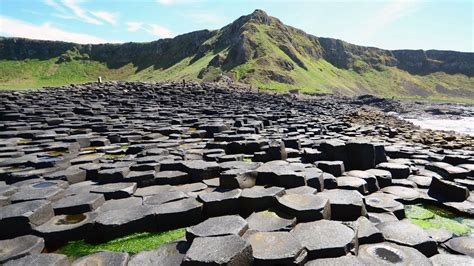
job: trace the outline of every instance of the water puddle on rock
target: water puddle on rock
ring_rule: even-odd
[[[56,183],[55,182],[51,182],[45,181],[47,182],[40,182],[33,185],[34,188],[46,188],[51,187],[56,185]]]
[[[418,225],[424,229],[445,229],[455,235],[459,236],[463,236],[470,235],[474,236],[474,219],[469,217],[456,214],[444,208],[439,207],[431,205],[406,205],[405,208],[406,217],[414,224]]]
[[[382,259],[391,263],[398,263],[403,261],[402,257],[395,252],[387,248],[381,247],[376,247],[373,252],[376,256],[381,258]]]
[[[68,225],[75,224],[79,223],[83,221],[87,218],[87,216],[83,214],[77,214],[75,215],[67,215],[63,218],[58,220],[56,223],[58,225]]]

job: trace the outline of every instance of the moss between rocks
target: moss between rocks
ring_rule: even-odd
[[[178,229],[169,231],[157,233],[156,232],[138,233],[112,240],[108,242],[97,244],[92,244],[88,243],[83,240],[75,241],[70,242],[58,250],[57,252],[71,257],[79,257],[91,254],[100,251],[127,252],[127,253],[134,254],[138,253],[142,251],[155,249],[164,244],[181,238],[185,236],[185,229]]]
[[[472,231],[474,231],[474,219],[469,218],[460,216],[457,216],[453,213],[443,208],[433,206],[413,205],[406,205],[405,208],[405,212],[408,219],[413,223],[425,229],[438,228],[443,228],[451,232],[456,235],[468,235]]]

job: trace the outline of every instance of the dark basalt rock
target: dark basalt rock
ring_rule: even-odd
[[[244,214],[249,214],[255,211],[260,211],[275,207],[277,203],[277,197],[281,196],[285,193],[283,188],[279,187],[272,187],[254,186],[254,187],[242,190],[240,197],[240,209]]]
[[[224,188],[230,189],[241,188],[250,188],[256,185],[257,175],[258,175],[256,171],[252,171],[237,169],[232,169],[221,173],[219,180],[220,182],[220,186]]]
[[[417,226],[407,221],[399,221],[395,222],[386,222],[378,224],[377,227],[382,233],[385,240],[401,245],[412,247],[416,249],[425,255],[429,257],[434,255],[438,253],[437,247],[437,243],[429,237],[429,236],[424,230]]]
[[[470,265],[474,262],[474,258],[473,258],[469,256],[462,255],[446,254],[438,254],[431,257],[430,256],[430,260],[433,266],[450,265]]]
[[[367,218],[363,217],[360,217],[357,221],[357,233],[358,241],[359,245],[369,244],[374,243],[383,242],[384,240],[382,233],[376,228],[374,224],[370,222]]]
[[[186,231],[186,236],[187,240],[191,242],[197,237],[208,237],[228,235],[233,235],[231,234],[242,236],[246,232],[248,228],[248,224],[246,220],[241,217],[237,215],[228,215],[226,216],[222,216],[210,218],[199,224],[189,227]]]
[[[159,172],[155,174],[155,180],[156,184],[161,185],[167,185],[165,184],[171,185],[186,184],[191,182],[191,180],[190,175],[184,172],[178,171],[162,171],[164,172]]]
[[[252,255],[252,248],[250,244],[239,236],[233,235],[227,235],[229,236],[207,237],[201,237],[194,239],[183,261],[182,265],[218,265],[241,266],[252,265],[253,258]]]
[[[188,198],[181,200],[165,203],[153,208],[154,214],[155,212],[157,229],[161,231],[180,228],[197,224],[204,220],[203,209],[203,204],[193,198]]]
[[[466,200],[470,196],[470,192],[465,186],[459,185],[453,182],[445,180],[442,180],[436,177],[432,177],[431,183],[429,187],[428,194],[433,197],[438,198],[443,201],[454,201],[461,202]]]
[[[252,247],[254,261],[254,265],[297,265],[299,261],[304,261],[306,256],[306,252],[301,244],[288,232],[256,232],[247,237]]]
[[[390,172],[393,179],[403,179],[407,178],[410,174],[410,170],[409,166],[403,164],[387,162],[385,162],[377,165],[377,169],[385,170]]]
[[[101,242],[113,239],[122,236],[137,232],[152,231],[156,229],[156,225],[154,222],[154,215],[151,208],[146,206],[137,206],[132,209],[123,209],[100,212],[96,217],[94,225],[93,232],[90,236],[91,240]]]
[[[380,213],[387,212],[393,213],[399,220],[405,218],[405,213],[403,204],[397,201],[397,197],[391,194],[383,193],[378,192],[365,196],[365,202],[367,211]]]
[[[181,265],[183,259],[186,253],[189,248],[189,244],[185,241],[178,241],[161,245],[158,249],[149,251],[144,251],[137,254],[131,257],[129,263],[128,261],[128,266],[158,265],[176,266]]]
[[[106,200],[115,199],[127,198],[133,195],[137,188],[137,184],[135,183],[110,183],[112,184],[107,184],[99,185],[94,188],[89,192],[93,193],[102,194]]]
[[[0,239],[4,239],[29,234],[31,230],[52,218],[54,215],[53,209],[50,203],[44,200],[39,200],[35,201],[30,201],[13,204],[0,208],[0,228],[4,228],[0,232]]]
[[[278,208],[283,212],[296,218],[298,222],[302,222],[313,221],[323,219],[329,219],[331,214],[330,203],[327,199],[317,195],[307,194],[287,194],[277,199],[278,203]]]
[[[43,224],[39,226],[34,229],[34,233],[46,239],[48,246],[65,243],[70,240],[76,240],[84,238],[91,230],[96,217],[97,217],[97,213],[85,213],[81,214],[77,214],[61,215],[55,216],[51,219]]]
[[[375,176],[379,185],[380,188],[383,188],[392,184],[392,176],[390,172],[385,170],[377,169],[370,169],[365,171]]]
[[[471,257],[474,258],[474,237],[470,236],[464,236],[460,237],[456,237],[444,243],[444,246],[454,253],[466,255]]]
[[[163,191],[163,192],[150,196],[146,196],[143,201],[143,205],[159,205],[165,203],[179,200],[184,199],[189,197],[183,192],[181,191]]]
[[[72,265],[76,266],[97,265],[109,265],[126,266],[129,260],[129,256],[127,253],[123,253],[106,251],[102,251],[86,256],[82,257],[74,261]]]
[[[325,172],[329,173],[337,177],[342,175],[345,171],[344,162],[342,161],[318,161],[316,162],[315,163],[316,167],[320,169]]]
[[[361,216],[366,216],[366,209],[364,203],[363,196],[359,192],[355,191],[349,191],[341,189],[335,189],[331,190],[326,190],[317,194],[319,196],[328,200],[330,204],[331,214],[331,220],[352,221],[357,220]]]
[[[416,247],[428,254],[441,245],[440,251],[458,252],[447,246],[453,235],[441,230],[416,230],[409,226],[386,226],[405,217],[403,204],[421,203],[442,206],[461,215],[474,215],[474,200],[469,191],[474,187],[473,137],[420,129],[396,117],[377,112],[376,107],[404,113],[406,108],[423,110],[421,103],[382,100],[367,96],[355,99],[334,95],[284,95],[253,91],[236,84],[188,83],[148,83],[132,82],[90,83],[36,91],[0,91],[0,207],[0,238],[10,238],[33,233],[44,237],[48,251],[57,249],[64,241],[83,237],[88,241],[101,241],[139,231],[160,231],[207,224],[221,229],[192,236],[193,241],[180,242],[190,245],[209,237],[205,245],[194,247],[194,255],[184,259],[187,248],[172,244],[138,257],[136,263],[167,264],[198,264],[210,258],[207,262],[245,264],[254,260],[248,242],[243,249],[228,247],[240,235],[263,244],[255,254],[255,264],[279,263],[301,265],[309,258],[321,264],[385,264],[383,259],[369,258],[367,263],[358,255],[357,244],[374,243],[388,244],[393,242]],[[443,109],[456,108],[469,115],[468,106],[443,105]],[[225,215],[237,218],[238,223],[218,222]],[[272,244],[294,242],[289,235],[304,243],[278,246]],[[257,12],[258,20],[274,22],[265,14]],[[305,222],[320,221],[304,230]],[[222,234],[230,234],[230,241],[224,241]],[[245,232],[241,226],[246,220],[249,226]],[[367,108],[360,103],[373,105]]]
[[[286,218],[275,212],[269,211],[263,211],[261,212],[257,212],[252,214],[246,219],[250,230],[266,232],[264,231],[288,231],[292,229],[296,223],[296,218]]]
[[[133,208],[137,206],[141,206],[143,202],[142,198],[138,197],[131,197],[127,198],[114,200],[109,200],[107,201],[99,207],[96,211],[99,212],[106,212],[104,211],[123,209]]]
[[[381,243],[364,245],[359,246],[359,251],[358,258],[366,265],[427,265],[425,266],[431,265],[430,260],[424,255],[414,248],[398,245],[391,243],[383,242],[385,243]]]
[[[0,240],[0,263],[4,263],[10,260],[16,259],[32,254],[38,254],[42,252],[45,246],[42,238],[36,236],[30,235],[22,236],[10,239],[4,240]]]
[[[54,203],[53,204],[54,213],[57,215],[64,214],[79,214],[92,211],[99,207],[105,202],[105,198],[102,194],[88,193],[83,193],[67,197],[66,197]]]
[[[206,215],[213,216],[217,216],[238,213],[240,209],[239,198],[242,191],[238,189],[227,191],[216,191],[202,194],[198,196],[199,201],[203,202],[204,206],[203,210]]]
[[[181,163],[183,167],[183,171],[186,172],[191,175],[192,180],[196,181],[200,181],[204,179],[207,179],[220,176],[219,175],[220,169],[220,165],[215,162],[208,162],[200,160],[193,160],[189,161],[185,161]]]
[[[362,194],[367,194],[368,192],[368,187],[367,182],[363,179],[357,177],[349,176],[341,176],[336,178],[337,183],[337,187],[341,189],[354,190],[356,190]]]
[[[337,221],[332,221],[322,220],[313,222],[297,224],[291,233],[308,251],[308,259],[335,257],[343,256],[349,253],[357,244],[357,240],[355,231],[349,227]]]
[[[351,265],[358,266],[367,265],[367,263],[366,263],[357,257],[352,255],[345,255],[347,256],[343,256],[335,258],[329,258],[317,259],[309,261],[304,265],[308,266],[342,266]]]
[[[397,200],[403,203],[417,203],[421,197],[420,193],[416,190],[412,188],[409,188],[401,186],[390,186],[382,189],[381,191],[392,195],[395,196],[396,200]]]
[[[70,263],[66,255],[50,253],[51,254],[34,254],[22,257],[18,259],[8,261],[8,262],[3,265],[9,266],[13,266],[34,265],[41,265],[62,266],[66,266],[70,265]]]

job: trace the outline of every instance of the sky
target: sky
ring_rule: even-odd
[[[189,32],[204,29],[212,30],[221,28],[243,15],[249,14],[256,9],[262,9],[270,15],[278,18],[284,23],[303,30],[315,36],[336,38],[355,44],[390,49],[432,49],[474,52],[474,0],[311,0],[300,1],[282,0],[117,0],[0,0],[0,36],[67,41],[81,43],[132,42],[143,42],[172,37]]]

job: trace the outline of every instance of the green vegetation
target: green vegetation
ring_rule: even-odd
[[[456,235],[467,235],[474,230],[474,219],[461,216],[457,216],[453,213],[445,209],[438,207],[433,206],[415,205],[408,205],[404,207],[407,218],[413,223],[425,229],[438,228],[443,228],[451,232]]]
[[[303,93],[334,93],[346,95],[373,94],[388,98],[437,100],[441,101],[474,102],[474,79],[470,65],[464,66],[464,53],[455,58],[448,56],[438,55],[436,65],[433,58],[413,57],[411,53],[398,54],[394,52],[375,48],[357,46],[339,40],[313,37],[302,31],[285,25],[275,18],[270,17],[260,10],[256,11],[219,30],[195,32],[179,36],[172,40],[147,43],[103,46],[59,46],[61,54],[47,60],[30,59],[22,60],[0,60],[0,88],[20,89],[62,85],[94,81],[100,76],[107,80],[171,81],[192,80],[213,81],[224,73],[235,81],[263,89],[282,92],[297,88]],[[52,43],[36,41],[34,54],[39,58],[48,58],[49,53],[43,53],[41,48],[47,48]],[[13,49],[8,49],[6,58],[28,58],[29,54],[22,54]],[[29,47],[30,40],[11,40],[5,39],[6,47],[21,42],[22,47]],[[442,65],[455,72],[464,74],[449,74],[442,72]],[[409,73],[404,69],[417,68]],[[426,62],[431,62],[430,67],[426,67]],[[413,63],[409,60],[421,60]]]
[[[75,241],[70,242],[58,250],[57,253],[65,254],[70,257],[78,257],[88,255],[100,251],[127,252],[131,254],[135,254],[143,251],[155,249],[164,244],[181,238],[185,236],[185,229],[178,229],[169,231],[157,233],[155,232],[137,233],[103,243],[97,244],[92,244],[88,243],[83,240]]]
[[[106,64],[95,61],[83,60],[74,60],[57,63],[58,58],[46,60],[37,60],[37,59],[17,61],[9,60],[0,60],[0,89],[18,89],[37,88],[47,86],[60,86],[69,84],[96,81],[99,76],[102,76],[103,80],[126,80],[134,72],[134,68],[130,64],[118,69],[109,69]]]

